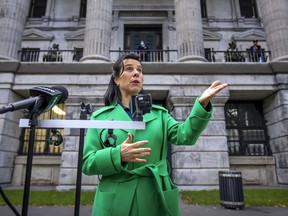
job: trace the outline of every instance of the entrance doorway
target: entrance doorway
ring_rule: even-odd
[[[160,25],[148,26],[144,25],[139,27],[139,26],[128,25],[123,28],[125,28],[124,39],[124,50],[126,50],[139,53],[140,56],[142,61],[162,61],[163,57],[162,50],[162,26]]]
[[[137,49],[140,44],[142,40],[148,48],[149,50],[162,49],[162,27],[161,25],[149,26],[144,26],[146,25],[139,27],[140,26],[135,27],[135,26],[134,26],[129,25],[125,26],[124,47],[125,50],[137,50]]]

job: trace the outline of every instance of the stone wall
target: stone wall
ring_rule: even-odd
[[[284,118],[282,122],[277,112],[273,112],[276,107],[282,110],[285,106],[287,93],[284,89],[278,92],[275,74],[271,69],[279,67],[286,68],[287,63],[260,64],[252,65],[237,63],[231,64],[223,63],[219,64],[183,63],[143,63],[145,74],[145,83],[144,88],[154,96],[166,102],[168,108],[177,120],[183,121],[191,110],[196,97],[216,79],[229,83],[230,87],[214,98],[213,102],[215,111],[211,121],[200,138],[194,146],[172,147],[172,172],[173,180],[183,189],[205,189],[217,187],[218,171],[233,168],[236,164],[229,162],[223,107],[228,99],[239,99],[262,100],[266,97],[265,114],[268,124],[268,134],[271,139],[269,143],[273,146],[279,182],[287,184],[285,161],[287,157],[285,151],[287,145],[285,131],[282,127],[287,124]],[[2,105],[25,98],[29,96],[28,89],[40,84],[49,86],[62,85],[68,89],[69,97],[66,102],[67,112],[67,119],[79,119],[81,102],[91,103],[94,111],[103,106],[102,99],[110,77],[112,63],[82,64],[65,64],[21,63],[19,68],[9,69],[9,64],[2,64],[1,71],[8,80],[1,83],[1,91],[6,95],[6,100],[2,101]],[[21,112],[18,111],[1,116],[1,147],[0,152],[6,160],[1,162],[1,182],[14,182],[19,175],[12,176],[15,159],[19,145],[19,136],[18,119],[22,117]],[[78,145],[79,141],[79,129],[65,129],[64,134],[65,144],[59,167],[52,172],[57,173],[59,168],[59,178],[58,185],[59,189],[67,189],[75,187],[76,179]],[[246,165],[237,164],[237,169],[243,170],[243,176],[248,171],[250,180],[269,175],[273,164],[270,159],[259,167],[259,163],[251,168]],[[94,188],[98,181],[98,176],[88,177],[83,175],[83,188]],[[267,173],[252,177],[250,175],[256,167],[260,173]],[[265,184],[270,184],[270,178],[256,180]],[[11,153],[7,153],[7,148],[12,148]],[[281,81],[286,76],[283,72]],[[282,81],[278,85],[283,87]],[[9,77],[14,77],[9,82]],[[278,124],[283,126],[276,128]],[[9,171],[5,175],[5,169]],[[284,117],[286,112],[283,110]]]

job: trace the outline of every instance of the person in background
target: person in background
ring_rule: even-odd
[[[214,81],[211,86],[202,93],[196,100],[191,112],[185,121],[180,123],[173,118],[165,108],[157,105],[152,105],[151,111],[143,115],[143,122],[145,122],[145,130],[121,129],[114,129],[113,134],[114,140],[107,141],[107,137],[112,133],[107,129],[88,129],[85,140],[82,172],[87,175],[101,175],[94,200],[92,215],[99,216],[181,216],[179,205],[179,196],[178,189],[173,183],[169,175],[169,170],[166,159],[169,142],[175,145],[194,145],[202,132],[206,127],[212,115],[213,111],[211,100],[215,95],[228,85],[219,81]],[[92,114],[91,120],[133,121],[133,114],[130,107],[131,97],[144,92],[143,88],[144,74],[141,62],[138,55],[132,53],[121,56],[113,65],[113,70],[104,99],[105,106]]]
[[[148,48],[145,44],[144,41],[141,41],[139,47],[138,45],[138,49],[140,56],[141,61],[144,61],[142,62],[147,61],[145,62],[149,61],[148,56],[149,58],[148,51],[147,53]]]
[[[250,47],[250,51],[251,61],[256,62],[262,62],[261,53],[261,47],[262,46],[258,45],[258,41],[257,40],[253,40],[253,45]]]

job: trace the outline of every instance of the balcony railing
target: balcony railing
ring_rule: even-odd
[[[265,62],[270,62],[271,58],[271,54],[270,51],[266,51],[262,50],[261,52],[251,52],[250,50],[244,51],[215,51],[212,49],[208,51],[206,49],[205,52],[205,58],[210,62],[256,62],[260,63]]]
[[[73,50],[47,50],[27,49],[23,49],[17,53],[19,53],[19,60],[23,62],[67,62],[65,63],[72,62],[78,62],[83,56],[83,51]]]
[[[83,55],[83,50],[48,50],[28,49],[24,49],[19,52],[19,60],[23,62],[63,62],[67,63],[74,62],[79,62]],[[215,51],[213,49],[209,50],[205,50],[205,57],[208,62],[256,62],[260,63],[265,62],[270,62],[271,58],[270,51],[263,51],[256,53],[249,51]],[[110,57],[111,61],[115,61],[119,56],[125,53],[129,53],[133,52],[139,54],[142,62],[177,62],[177,50],[171,50],[168,48],[165,50],[159,49],[142,51],[136,50],[110,50]]]
[[[110,55],[112,58],[113,60],[114,58],[116,59],[120,56],[127,53],[132,53],[130,52],[136,53],[139,55],[142,62],[170,62],[177,61],[177,50],[171,50],[168,46],[166,50],[160,49],[139,50],[121,50],[120,48],[117,50],[110,50]]]

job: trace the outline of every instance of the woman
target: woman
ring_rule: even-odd
[[[212,107],[210,99],[228,85],[216,81],[197,99],[191,113],[184,123],[180,123],[173,119],[165,108],[159,106],[153,105],[151,111],[143,116],[143,120],[146,126],[145,130],[136,130],[114,129],[113,133],[117,138],[114,143],[106,140],[105,139],[110,131],[103,129],[88,129],[85,142],[83,161],[83,172],[87,175],[102,175],[100,182],[97,188],[92,215],[103,216],[109,215],[122,216],[176,216],[180,215],[178,189],[172,182],[169,176],[166,159],[167,153],[168,143],[172,143],[178,145],[190,145],[194,144],[208,123],[212,113]],[[107,91],[104,97],[105,103],[105,107],[94,112],[91,117],[91,120],[100,120],[131,121],[133,117],[129,107],[131,96],[135,95],[142,91],[143,85],[143,78],[142,65],[137,55],[133,54],[129,54],[123,56],[116,61],[113,67],[113,71]]]

